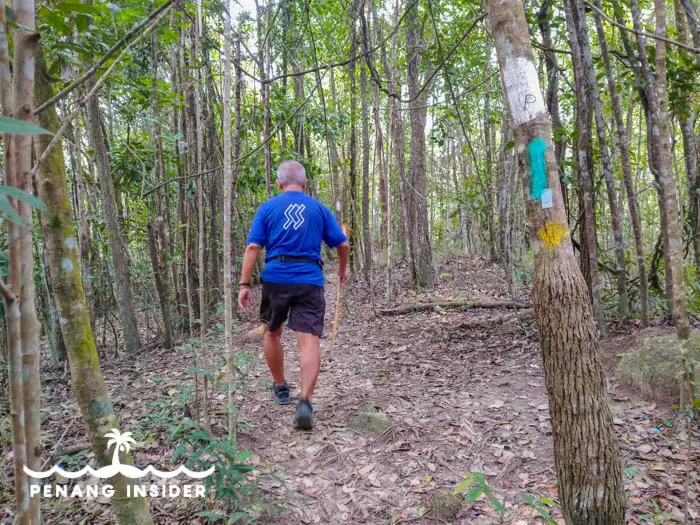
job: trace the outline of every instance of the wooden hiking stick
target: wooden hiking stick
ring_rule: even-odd
[[[335,311],[334,321],[333,322],[330,340],[329,361],[332,361],[332,353],[335,343],[339,324],[341,316],[342,288],[343,284],[338,277]],[[340,227],[347,238],[349,229],[347,225],[344,224]]]

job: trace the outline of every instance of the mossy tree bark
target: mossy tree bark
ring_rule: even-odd
[[[525,15],[520,0],[490,0],[487,4],[503,82],[513,124],[516,148],[528,188],[527,213],[535,259],[532,295],[542,353],[553,435],[555,460],[561,505],[567,523],[574,525],[622,525],[625,521],[625,497],[621,465],[610,411],[605,398],[603,374],[598,352],[598,339],[589,293],[572,249],[551,135],[551,125],[539,84]],[[539,195],[551,190],[551,206]]]
[[[92,450],[99,466],[111,465],[112,459],[105,436],[112,428],[120,428],[102,375],[84,294],[79,255],[67,181],[62,147],[59,143],[52,151],[47,161],[40,170],[38,185],[40,197],[48,208],[47,214],[42,216],[45,228],[50,270],[63,336],[67,346],[73,389],[83,416]],[[147,500],[143,498],[127,497],[127,487],[132,481],[120,475],[110,480],[115,490],[113,502],[117,522],[121,525],[149,525],[153,524]],[[53,95],[43,63],[40,57],[36,74],[36,98],[39,103],[49,99]],[[51,106],[40,114],[39,122],[42,127],[54,132],[60,127],[55,107]],[[36,139],[35,146],[38,158],[51,141],[52,136],[42,135]],[[121,453],[121,463],[131,463],[131,457]]]

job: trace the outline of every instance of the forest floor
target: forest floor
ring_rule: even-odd
[[[376,315],[383,308],[383,290],[371,291],[357,280],[348,285],[332,363],[328,359],[329,337],[322,338],[323,365],[314,400],[316,428],[309,434],[292,430],[295,404],[276,406],[268,389],[269,379],[256,342],[245,343],[254,358],[247,367],[246,387],[238,396],[241,423],[247,423],[238,436],[238,449],[253,452],[246,461],[257,468],[247,477],[256,481],[257,491],[267,502],[259,523],[383,524],[416,523],[500,524],[496,506],[483,497],[472,503],[452,505],[445,494],[459,484],[467,472],[480,472],[505,512],[502,523],[521,525],[546,522],[537,513],[557,498],[550,423],[541,360],[530,310],[504,308],[458,310],[439,308],[399,315]],[[691,520],[698,523],[700,432],[695,424],[689,458],[686,432],[666,400],[645,399],[613,377],[618,355],[645,334],[668,332],[669,328],[628,329],[602,344],[608,396],[620,445],[629,500],[628,523],[680,523],[683,514],[686,474],[690,468]],[[124,430],[142,429],[149,424],[148,443],[136,450],[135,463],[171,468],[173,447],[158,415],[166,413],[178,420],[192,411],[175,400],[191,380],[192,360],[184,352],[151,348],[135,359],[124,355],[103,361],[104,373]],[[436,289],[430,293],[401,292],[393,307],[437,301],[463,301],[467,303],[528,303],[526,289],[511,299],[500,269],[478,259],[445,264]],[[45,381],[45,444],[54,453],[85,441],[80,415],[70,393],[69,378],[58,373]],[[110,523],[112,511],[105,501],[43,501],[47,523]],[[153,499],[150,503],[157,523],[207,523],[193,515],[202,509],[202,501]],[[285,334],[286,367],[293,398],[298,391],[298,354],[292,333]],[[225,435],[224,393],[213,395],[213,433]],[[327,290],[327,334],[331,328],[335,303],[335,283],[330,281]],[[523,492],[544,500],[535,506],[524,503]],[[558,523],[565,523],[556,504],[549,510]],[[256,326],[252,315],[243,329]],[[266,512],[276,504],[277,513]]]

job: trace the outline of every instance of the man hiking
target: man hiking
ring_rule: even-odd
[[[296,338],[300,350],[301,388],[294,423],[296,429],[311,430],[313,423],[311,399],[320,369],[320,337],[323,331],[325,310],[323,263],[321,259],[321,242],[338,249],[338,287],[346,280],[348,259],[350,248],[346,237],[330,210],[304,193],[307,181],[304,167],[298,161],[288,160],[281,163],[277,172],[277,184],[283,193],[263,203],[253,219],[242,264],[239,298],[239,307],[248,310],[252,307],[251,276],[261,248],[266,248],[265,265],[261,276],[262,290],[260,316],[267,329],[264,335],[263,352],[274,382],[271,388],[277,403],[281,405],[290,403],[290,388],[284,377],[284,359],[281,340],[284,322],[288,320],[288,327],[296,332]]]

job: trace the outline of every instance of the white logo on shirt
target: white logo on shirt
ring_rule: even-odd
[[[283,213],[287,219],[282,228],[287,230],[291,225],[295,231],[304,223],[303,213],[305,209],[305,204],[290,204]]]

